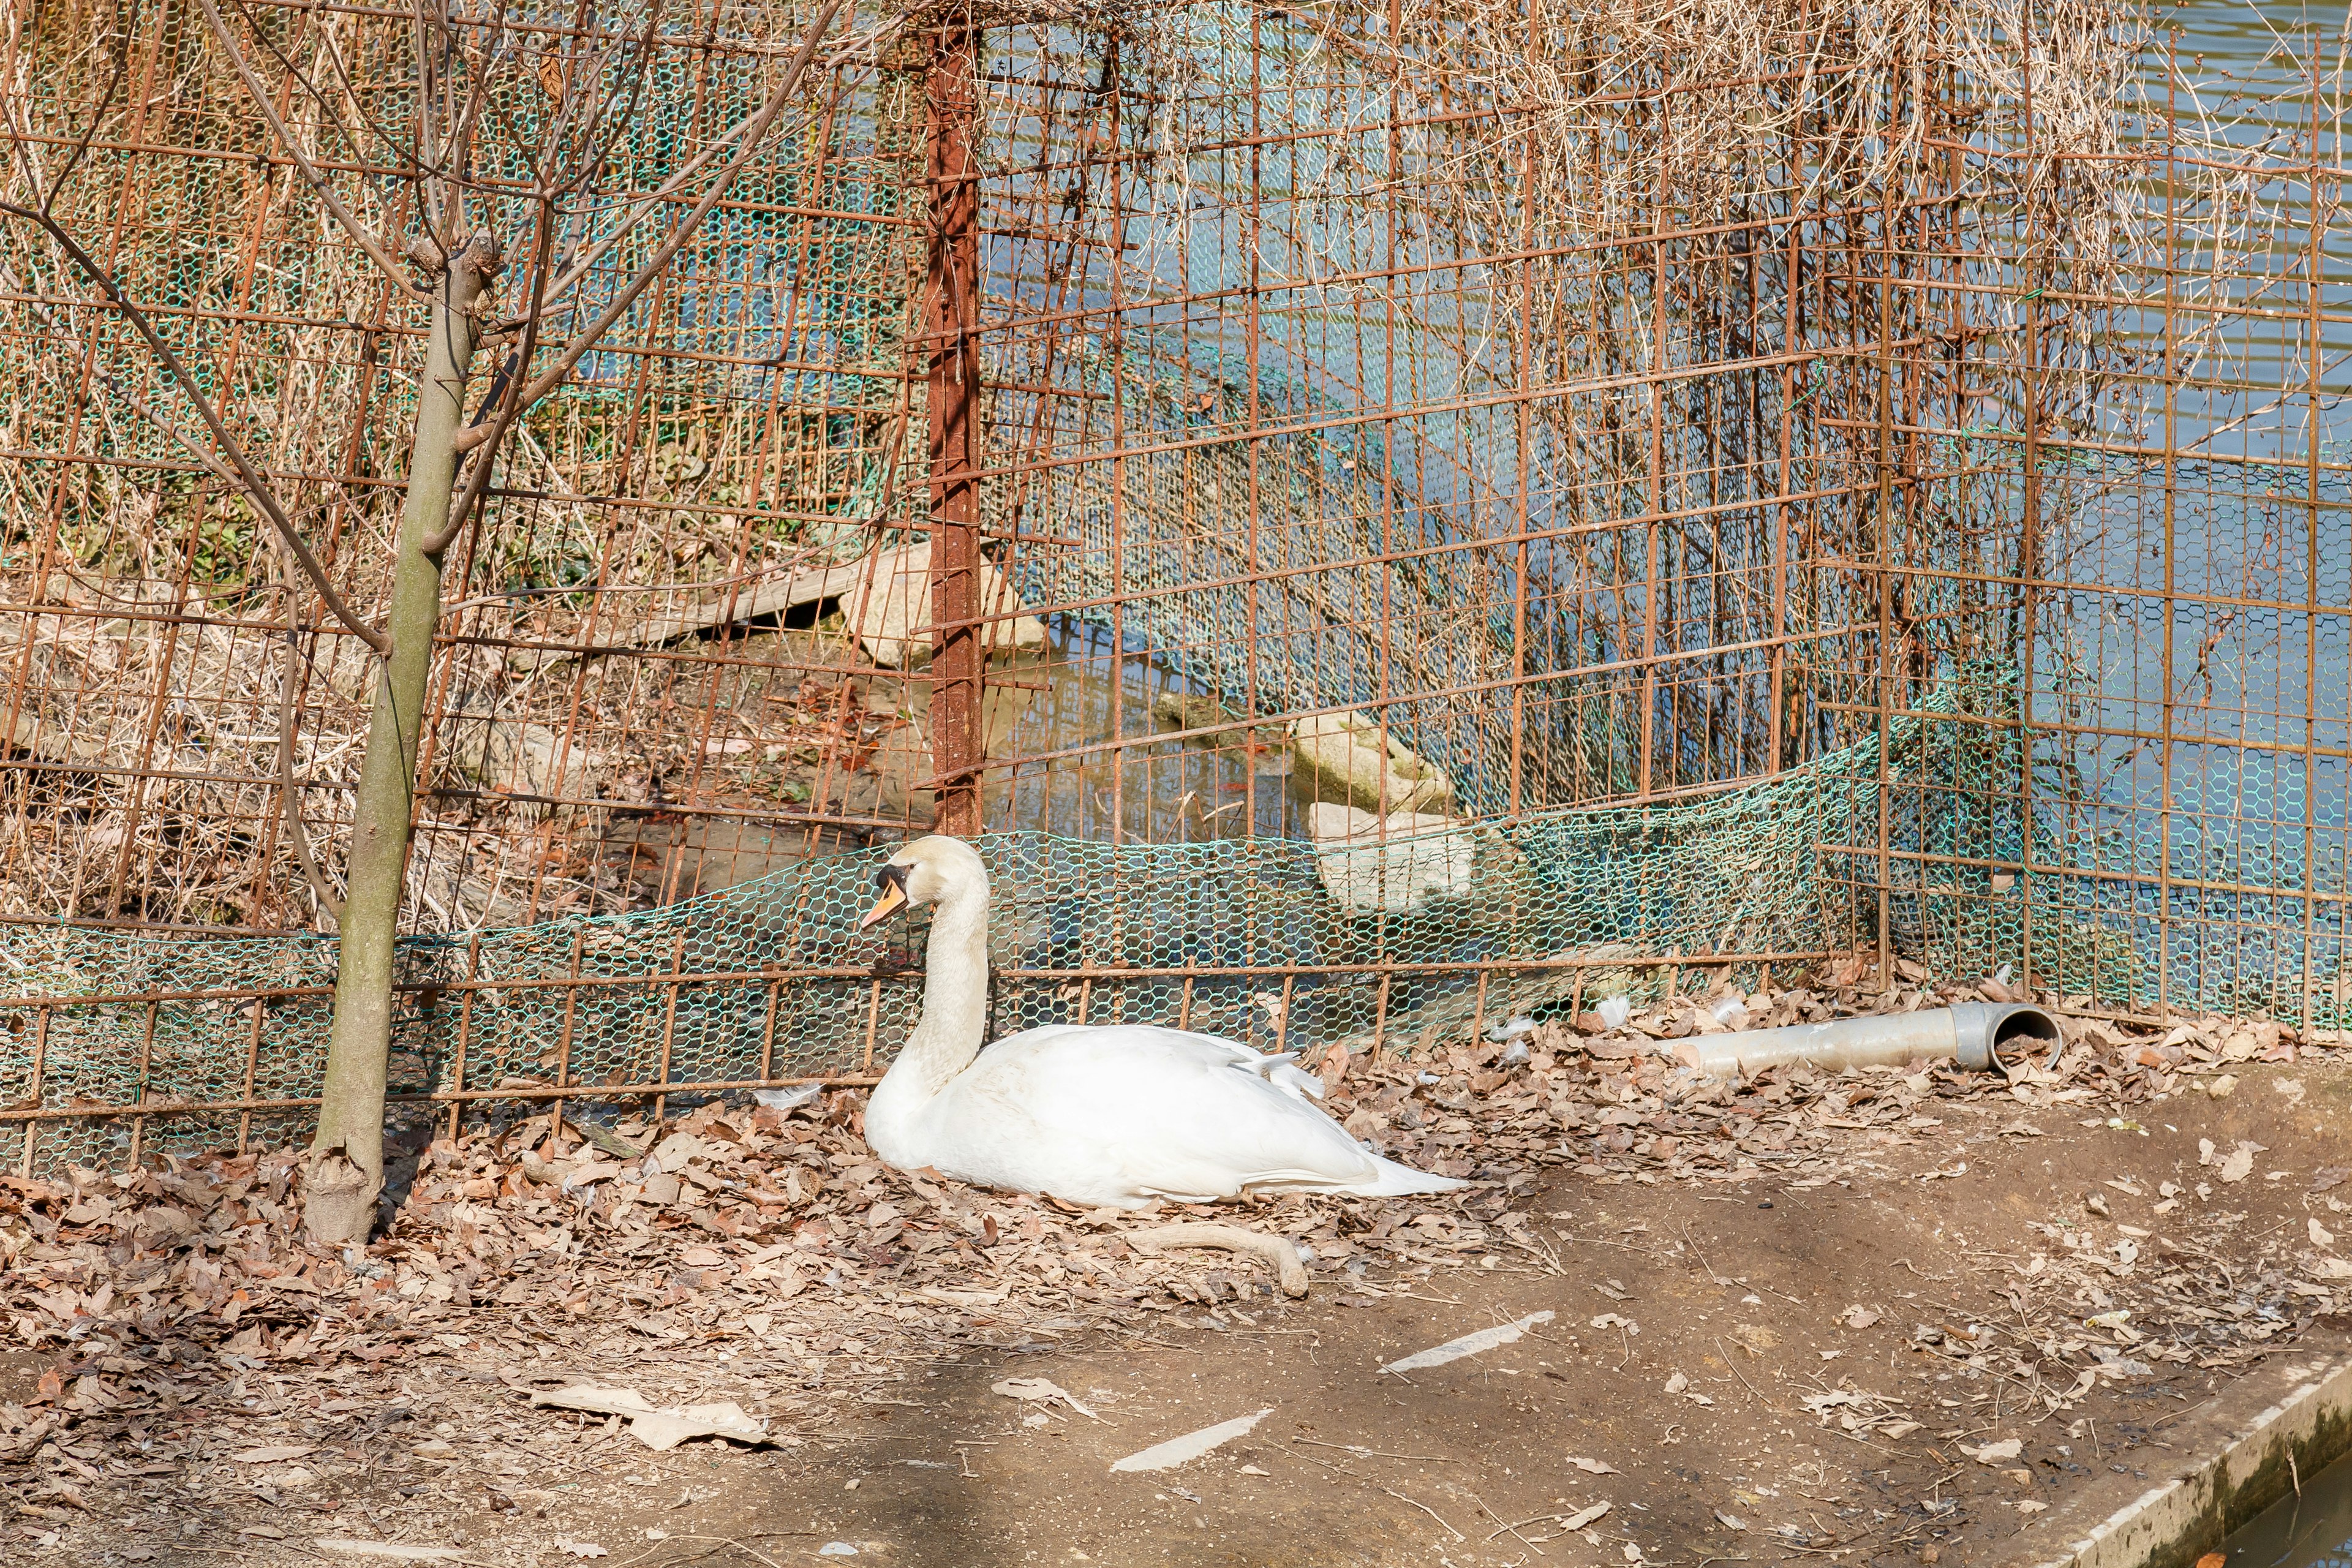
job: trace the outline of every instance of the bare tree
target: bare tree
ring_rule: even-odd
[[[99,124],[45,178],[12,111],[7,127],[32,204],[0,202],[0,211],[33,226],[136,332],[205,426],[203,436],[179,428],[143,401],[130,400],[219,479],[242,490],[327,612],[375,656],[373,694],[340,909],[303,829],[292,779],[297,623],[290,623],[278,754],[291,841],[308,879],[340,923],[341,944],[321,1110],[304,1174],[305,1224],[313,1239],[337,1245],[365,1239],[383,1183],[383,1130],[394,1000],[394,956],[434,638],[441,618],[443,560],[478,512],[503,441],[519,418],[563,384],[668,268],[739,175],[767,153],[843,3],[824,0],[752,110],[647,193],[614,192],[599,184],[640,116],[665,17],[661,0],[622,18],[587,5],[521,17],[499,3],[460,16],[443,0],[417,0],[404,81],[362,91],[334,36],[310,11],[238,11],[238,0],[198,0],[210,37],[234,68],[254,112],[337,226],[424,320],[426,332],[388,593],[380,625],[348,600],[187,363],[108,268],[56,217],[56,203]],[[616,249],[685,206],[625,275],[611,263]],[[386,175],[357,176],[317,148],[365,148]],[[399,244],[369,215],[406,212],[414,227]],[[477,357],[503,348],[484,389],[472,390]],[[370,101],[400,105],[397,121],[370,110]]]

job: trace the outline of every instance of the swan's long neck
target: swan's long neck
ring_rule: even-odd
[[[893,1152],[884,1145],[972,1061],[982,1043],[986,1026],[988,889],[983,880],[976,886],[959,887],[937,903],[927,947],[927,968],[921,1012],[914,1029],[869,1102],[866,1121],[868,1141],[888,1160]]]

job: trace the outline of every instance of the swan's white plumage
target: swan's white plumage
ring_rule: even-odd
[[[932,926],[922,1019],[868,1104],[866,1139],[881,1159],[900,1169],[931,1167],[958,1179],[1100,1206],[1139,1206],[1156,1198],[1197,1202],[1233,1198],[1248,1190],[1302,1190],[1377,1194],[1440,1191],[1465,1184],[1390,1162],[1354,1139],[1311,1100],[1324,1086],[1286,1057],[1270,1057],[1218,1037],[1150,1026],[1049,1026],[1006,1037],[973,1057],[984,1026],[987,878],[976,854],[958,840],[929,837],[899,851],[909,901],[941,905]]]

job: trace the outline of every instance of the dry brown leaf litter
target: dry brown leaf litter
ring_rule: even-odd
[[[1171,1314],[1199,1328],[1246,1331],[1280,1306],[1264,1268],[1130,1247],[1123,1234],[1168,1216],[1097,1212],[887,1171],[857,1135],[862,1095],[842,1091],[787,1112],[710,1104],[655,1126],[635,1118],[604,1130],[541,1116],[432,1144],[387,1235],[369,1248],[328,1256],[299,1240],[290,1152],[209,1157],[124,1174],[77,1172],[63,1184],[0,1177],[0,1299],[17,1345],[50,1363],[28,1397],[0,1405],[0,1477],[27,1532],[74,1522],[107,1489],[172,1478],[186,1507],[252,1496],[331,1510],[341,1480],[369,1468],[427,1492],[488,1442],[590,1468],[587,1455],[626,1456],[622,1423],[525,1408],[491,1432],[436,1420],[454,1378],[541,1392],[601,1367],[656,1401],[733,1397],[782,1446],[826,1437],[925,1365],[975,1346],[1047,1346],[1082,1329],[1147,1337]],[[2291,1062],[2314,1050],[2276,1022],[2196,1018],[2157,1029],[2071,1018],[2060,1059],[2003,1079],[1933,1068],[1830,1074],[1799,1066],[1727,1086],[1679,1067],[1667,1042],[1722,1028],[1711,999],[1669,1003],[1608,1032],[1593,1016],[1542,1025],[1507,1047],[1480,1038],[1399,1056],[1327,1059],[1333,1112],[1389,1154],[1480,1184],[1444,1199],[1281,1198],[1239,1216],[1298,1243],[1342,1305],[1362,1305],[1443,1268],[1567,1269],[1574,1238],[1527,1211],[1537,1166],[1565,1165],[1598,1182],[1739,1181],[1768,1173],[1798,1185],[1895,1172],[1895,1152],[1945,1138],[1945,1114],[1999,1115],[2000,1104],[2120,1113],[2155,1094],[2226,1083],[2236,1062]],[[2215,1171],[2166,1231],[2094,1244],[2086,1226],[2034,1221],[2048,1247],[2000,1266],[2013,1320],[1987,1324],[1957,1305],[1910,1331],[1915,1349],[1988,1373],[1969,1415],[2063,1413],[2093,1388],[2175,1365],[2235,1367],[2315,1321],[2352,1311],[2352,1273],[2321,1225],[2265,1247],[2252,1273],[2231,1272],[2209,1246],[2231,1227],[2223,1168],[2244,1150],[2208,1153]],[[1860,992],[1850,963],[1811,987],[1747,999],[1748,1026],[1937,1005],[1979,993]],[[1804,1399],[1823,1426],[1885,1441],[1932,1426],[1935,1415],[1840,1379]],[[533,1508],[529,1466],[480,1475],[495,1507]],[[1654,1237],[1634,1249],[1681,1254],[1685,1242]],[[2021,1116],[2000,1131],[2038,1135]]]

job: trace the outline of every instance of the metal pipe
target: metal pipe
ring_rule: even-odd
[[[1969,1069],[2011,1071],[2001,1051],[2031,1040],[2058,1047],[2062,1039],[2055,1017],[2035,1005],[1967,1003],[1948,1008],[1855,1017],[1777,1028],[1733,1032],[1683,1040],[1675,1045],[1675,1055],[1680,1062],[1722,1078],[1751,1077],[1766,1068],[1800,1061],[1834,1070],[1861,1066],[1906,1065],[1915,1060],[1952,1060]]]

